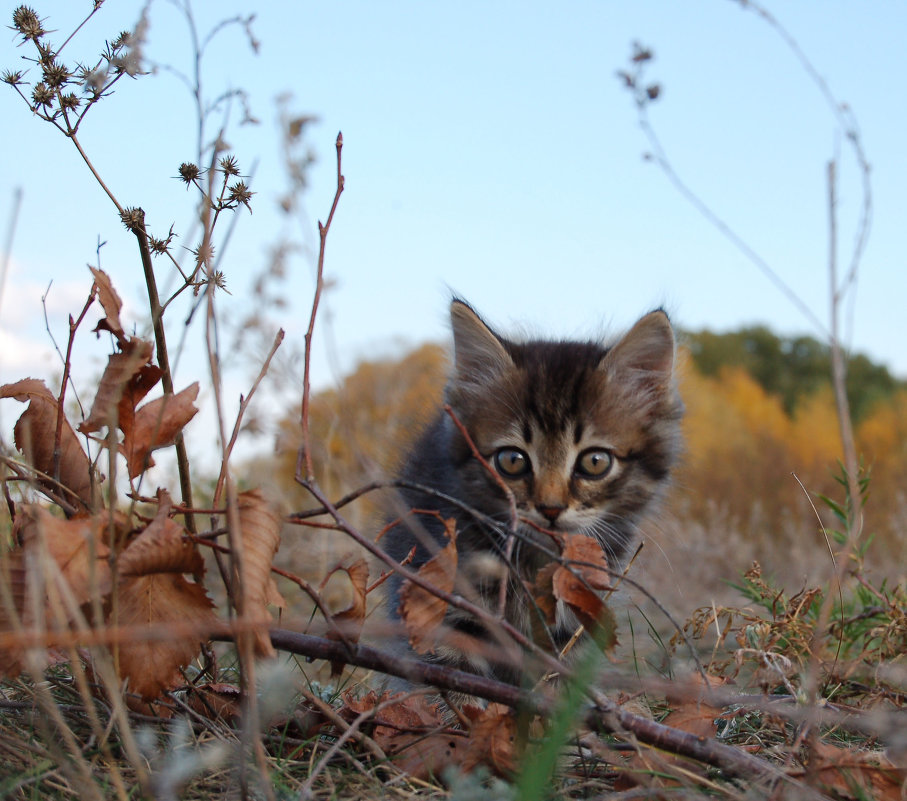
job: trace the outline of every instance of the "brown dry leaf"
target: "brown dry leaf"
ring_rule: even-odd
[[[560,567],[555,561],[539,569],[533,583],[529,588],[536,605],[550,627],[556,623],[556,598],[554,597],[553,580],[554,573]]]
[[[54,477],[54,446],[58,413],[57,401],[43,381],[35,379],[26,379],[0,387],[0,398],[12,398],[30,404],[14,426],[14,438],[15,444],[34,468],[50,477]],[[37,484],[57,495],[61,495],[67,502],[86,509],[91,507],[91,466],[74,430],[64,415],[61,430],[59,472],[59,483],[72,492],[62,492],[54,480],[37,480]]]
[[[516,714],[510,707],[497,703],[491,703],[479,712],[472,720],[468,745],[462,764],[463,771],[469,772],[479,765],[484,765],[500,776],[511,776],[516,766],[515,752],[516,726]]]
[[[158,490],[159,505],[157,514],[150,524],[140,533],[118,557],[117,563],[120,575],[125,577],[132,576],[149,575],[155,573],[189,573],[199,577],[204,571],[204,562],[198,548],[186,535],[185,529],[168,516],[172,509],[172,501],[166,490]]]
[[[0,601],[0,634],[17,631],[17,621],[21,626],[23,622],[26,594],[26,572],[24,554],[22,549],[7,551],[0,546]],[[21,649],[14,647],[0,648],[0,676],[10,678],[18,675],[23,667]]]
[[[610,588],[607,561],[600,545],[595,539],[581,534],[570,534],[565,536],[563,556],[569,565],[558,565],[552,577],[553,597],[566,603],[603,649],[607,650],[616,646],[616,622],[610,610],[596,591]]]
[[[198,411],[194,404],[199,391],[199,383],[195,382],[177,394],[167,394],[142,406],[135,414],[132,431],[124,431],[123,451],[126,455],[129,477],[134,478],[155,463],[150,456],[152,451],[173,445],[179,433]]]
[[[42,507],[30,504],[21,506],[19,518],[20,534],[25,554],[39,558],[44,548],[57,565],[75,600],[81,606],[96,597],[102,597],[110,593],[111,579],[108,560],[109,550],[104,537],[107,530],[108,514],[103,512],[91,517],[80,517],[67,520],[56,517]],[[46,578],[48,573],[41,565],[40,561],[35,562]]]
[[[119,336],[123,335],[123,330],[119,317],[119,313],[122,307],[122,302],[109,277],[103,270],[93,267],[89,267],[94,279],[94,283],[97,288],[98,298],[106,316],[104,320],[100,321],[94,330],[107,330]]]
[[[896,766],[882,753],[844,748],[818,741],[813,748],[813,762],[807,770],[796,771],[791,774],[798,777],[814,776],[823,789],[834,793],[836,798],[849,799],[871,798],[877,801],[903,801],[902,789],[907,781],[907,771]]]
[[[78,426],[81,433],[92,433],[115,422],[122,431],[130,432],[133,427],[136,405],[158,381],[162,373],[160,368],[150,363],[154,343],[132,336],[121,345],[122,351],[109,355],[107,366],[100,380],[89,417]]]
[[[723,712],[722,708],[710,705],[700,700],[701,690],[706,681],[700,673],[690,675],[686,682],[677,682],[677,691],[667,694],[667,700],[671,707],[669,712],[661,722],[665,725],[702,737],[716,737],[717,727],[715,721]],[[709,687],[718,687],[726,684],[728,680],[724,677],[709,676],[708,681]]]
[[[445,766],[461,763],[467,745],[462,732],[453,732],[442,729],[440,704],[431,702],[423,695],[400,695],[398,701],[386,694],[379,695],[373,691],[355,700],[349,693],[344,696],[345,706],[340,713],[348,719],[353,719],[351,713],[358,715],[382,705],[375,718],[378,722],[372,736],[375,741],[394,762],[396,767],[413,777],[423,779],[440,776]]]
[[[446,614],[448,605],[446,601],[407,580],[402,588],[399,613],[406,629],[410,643],[417,653],[433,653],[436,643],[436,634]],[[449,594],[454,587],[458,561],[455,536],[454,519],[445,521],[449,543],[419,569],[417,574],[421,579]]]
[[[282,524],[281,516],[260,489],[240,493],[238,497],[239,513],[242,537],[243,595],[245,608],[237,611],[248,621],[262,623],[261,628],[255,630],[255,651],[258,656],[271,657],[276,654],[267,631],[273,621],[266,605],[272,596],[270,590],[272,561],[279,547]]]
[[[125,579],[117,586],[118,608],[117,626],[151,626],[169,628],[168,636],[162,638],[158,633],[150,634],[148,639],[122,643],[119,647],[119,670],[122,678],[128,678],[128,689],[148,700],[159,697],[166,691],[184,683],[178,668],[188,665],[199,653],[200,645],[217,621],[212,609],[213,605],[202,586],[188,581],[180,575],[169,573],[156,573],[151,575]]]
[[[221,720],[231,724],[239,720],[242,709],[242,692],[238,687],[223,683],[209,683],[193,686],[187,694],[186,700],[189,707],[200,715],[211,720]]]
[[[462,763],[469,744],[462,732],[440,730],[422,734],[406,733],[399,733],[383,749],[392,760],[395,767],[416,779],[427,780],[440,778],[446,767]]]
[[[326,635],[328,639],[340,640],[342,635],[348,642],[358,643],[367,612],[366,592],[369,575],[368,565],[364,559],[360,558],[348,566],[338,565],[325,577],[320,586],[322,590],[327,581],[335,572],[344,571],[349,577],[353,596],[350,605],[344,609],[332,615],[332,620],[336,627],[329,629]],[[331,662],[331,678],[340,675],[344,666],[344,662]]]

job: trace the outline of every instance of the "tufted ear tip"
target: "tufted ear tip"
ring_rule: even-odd
[[[461,299],[455,297],[450,306],[451,324],[453,333],[455,364],[457,374],[464,378],[496,374],[514,364],[502,341],[481,318],[470,305]]]
[[[673,329],[667,314],[662,310],[656,310],[642,317],[616,344],[609,352],[605,360],[607,364],[630,370],[668,379],[673,373],[675,354],[675,338]]]

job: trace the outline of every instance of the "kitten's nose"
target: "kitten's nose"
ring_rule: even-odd
[[[566,507],[562,505],[537,505],[537,509],[551,524],[555,523],[557,519]]]

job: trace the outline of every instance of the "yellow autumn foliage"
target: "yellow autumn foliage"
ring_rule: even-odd
[[[699,520],[717,514],[745,535],[750,532],[764,541],[782,541],[796,532],[812,535],[817,528],[813,503],[823,512],[818,493],[841,499],[841,487],[834,481],[842,451],[833,395],[828,386],[800,399],[792,415],[787,413],[780,397],[766,391],[744,368],[724,368],[715,376],[702,376],[688,356],[682,353],[679,375],[686,411],[684,423],[685,455],[676,477],[670,512]],[[310,424],[313,455],[319,484],[336,498],[369,482],[391,476],[399,459],[440,404],[448,361],[444,348],[427,344],[398,360],[364,363],[336,389],[317,394],[312,401]],[[878,404],[858,427],[858,449],[872,470],[872,501],[867,508],[865,529],[888,541],[904,542],[903,524],[907,507],[904,477],[907,472],[907,390]],[[301,433],[297,419],[286,420],[278,450],[278,474],[293,504],[306,505],[305,495],[292,482]],[[365,503],[352,517],[359,525],[374,526],[374,508]]]

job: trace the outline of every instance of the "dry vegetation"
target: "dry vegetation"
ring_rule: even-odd
[[[28,378],[0,388],[3,404],[27,404],[1,457],[9,531],[0,559],[0,794],[11,798],[434,797],[511,799],[570,798],[903,798],[907,772],[904,714],[907,593],[902,575],[905,509],[901,478],[907,468],[907,393],[898,387],[860,408],[852,441],[838,433],[846,387],[833,336],[827,356],[834,380],[788,399],[743,368],[703,369],[695,344],[683,371],[688,458],[662,519],[645,531],[645,551],[626,576],[612,576],[600,552],[582,535],[558,539],[559,557],[531,588],[540,610],[565,602],[594,634],[594,643],[566,662],[453,592],[456,538],[417,573],[393,562],[375,541],[376,515],[395,458],[439,396],[445,365],[444,350],[427,345],[397,363],[364,364],[335,391],[312,396],[307,371],[327,239],[343,188],[341,137],[336,142],[337,189],[320,234],[318,278],[306,341],[302,415],[286,420],[271,485],[238,490],[239,480],[262,479],[262,465],[236,469],[230,457],[244,414],[283,337],[279,333],[234,421],[226,421],[220,399],[216,321],[223,278],[212,262],[221,219],[253,202],[236,159],[218,144],[178,170],[185,184],[198,192],[201,235],[188,271],[172,256],[171,235],[156,238],[146,229],[144,212],[111,202],[135,240],[152,322],[148,336],[129,335],[114,277],[95,267],[86,278],[86,304],[71,317],[63,380],[57,389]],[[380,587],[389,570],[401,570],[411,580],[403,595],[403,626],[416,651],[429,649],[448,603],[459,605],[505,632],[515,650],[530,653],[561,680],[517,687],[406,658],[384,648]],[[93,67],[67,68],[38,14],[20,6],[12,22],[23,44],[32,46],[41,81],[10,72],[3,76],[37,118],[58,128],[95,172],[79,143],[78,126],[123,75],[137,75],[140,42],[135,33],[116,38]],[[169,365],[167,309],[180,296],[207,316],[208,381],[217,399],[221,468],[209,491],[201,492],[181,437],[194,414],[198,383],[175,388]],[[109,338],[110,355],[87,416],[77,421],[66,404],[77,333],[90,325]],[[153,452],[174,448],[179,475],[169,489],[144,489]],[[379,692],[383,675],[405,676],[436,690],[390,697]],[[659,94],[633,70],[624,76],[643,108]],[[165,270],[180,277],[171,297],[159,297],[158,278]],[[873,471],[861,469],[848,452],[851,441]],[[288,136],[298,136],[302,118],[287,120]],[[637,49],[636,68],[652,57]]]

